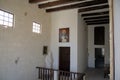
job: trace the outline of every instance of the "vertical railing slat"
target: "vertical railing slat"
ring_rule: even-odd
[[[39,70],[38,73],[40,74],[40,69],[37,70]],[[38,77],[40,80],[40,76],[39,74]]]
[[[48,78],[47,79],[49,80],[50,74],[49,73],[49,69],[47,70]]]
[[[44,77],[44,68],[43,71],[43,80],[45,80]]]
[[[72,73],[70,73],[70,80],[72,80]]]
[[[52,80],[52,75],[51,77],[52,70],[50,70],[50,80]]]
[[[40,75],[39,79],[41,79],[41,69],[39,67],[39,77]]]
[[[64,80],[64,74],[62,70],[62,80]]]
[[[75,73],[74,75],[74,80],[75,78]]]
[[[54,80],[54,73],[55,75],[54,70],[52,70],[52,74],[51,75],[53,79]]]

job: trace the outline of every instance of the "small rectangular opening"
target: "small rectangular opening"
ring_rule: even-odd
[[[104,45],[105,43],[105,28],[103,27],[95,27],[94,30],[94,44],[97,45]]]

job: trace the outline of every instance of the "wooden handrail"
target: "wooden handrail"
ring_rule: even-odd
[[[84,73],[72,72],[64,71],[55,69],[40,67],[36,67],[38,70],[38,79],[45,80],[83,80],[83,79],[85,75]]]

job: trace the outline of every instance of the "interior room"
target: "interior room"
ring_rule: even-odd
[[[119,80],[120,78],[118,74],[120,73],[119,64],[119,43],[119,25],[119,7],[120,1],[118,0],[111,0],[0,0],[0,80]]]

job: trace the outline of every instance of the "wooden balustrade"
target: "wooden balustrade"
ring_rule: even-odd
[[[58,70],[45,68],[41,67],[36,67],[38,70],[38,79],[43,80],[83,80],[83,79],[85,75],[86,74],[82,73],[70,72]]]

